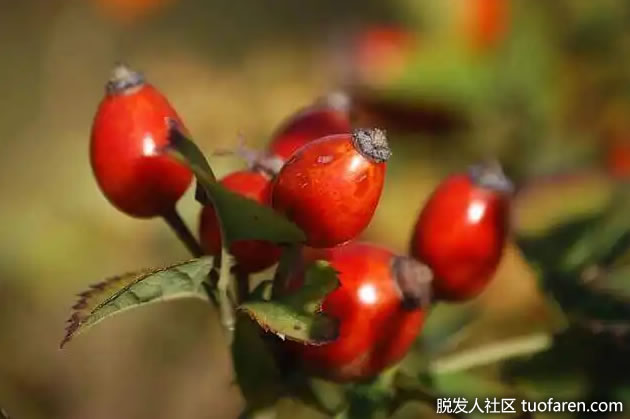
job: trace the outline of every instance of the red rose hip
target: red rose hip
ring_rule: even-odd
[[[253,273],[266,269],[278,261],[281,255],[281,249],[271,243],[257,240],[233,242],[229,250],[236,260],[238,269],[243,273]],[[255,171],[244,171],[235,172],[225,177],[220,181],[223,186],[232,191],[262,204],[269,204],[270,180],[265,174]],[[202,210],[200,216],[199,232],[202,246],[206,253],[212,255],[219,255],[221,251],[221,232],[213,206],[205,206]]]
[[[118,65],[106,86],[106,94],[99,106],[92,125],[90,151],[91,166],[99,187],[110,202],[120,210],[134,217],[145,218],[164,215],[171,212],[192,181],[192,174],[189,169],[160,150],[168,144],[168,128],[167,119],[173,119],[183,128],[182,121],[168,101],[156,88],[146,82],[141,74],[130,69],[123,65]]]
[[[321,101],[299,111],[287,119],[278,129],[273,136],[268,148],[270,154],[284,161],[288,160],[292,154],[304,145],[312,141],[329,135],[350,133],[352,129],[349,116],[347,98],[341,93],[343,101],[335,101],[328,99]]]
[[[475,166],[467,173],[454,174],[439,184],[423,208],[415,226],[411,246],[412,255],[428,265],[432,270],[435,277],[433,283],[433,292],[436,298],[448,301],[460,301],[469,299],[478,295],[490,281],[500,261],[508,232],[510,201],[513,186],[498,166]]]
[[[333,342],[316,346],[293,342],[286,343],[291,353],[295,355],[300,364],[310,373],[338,381],[353,381],[371,378],[403,358],[418,335],[423,324],[430,299],[430,284],[432,277],[430,269],[414,259],[397,255],[382,247],[366,243],[354,242],[347,245],[328,249],[318,249],[305,257],[305,265],[316,259],[326,259],[338,273],[339,287],[323,299],[322,312],[337,319],[339,327],[339,335]],[[297,272],[289,277],[288,288],[295,291],[303,282],[303,272]]]
[[[371,220],[379,201],[383,187],[387,161],[391,154],[384,131],[377,129],[357,129],[351,134],[332,135],[309,143],[298,150],[285,164],[277,176],[273,185],[272,196],[272,207],[282,213],[304,231],[307,238],[306,245],[313,247],[332,247],[346,242],[356,237],[364,230]]]

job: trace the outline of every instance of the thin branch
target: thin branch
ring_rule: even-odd
[[[217,288],[219,296],[219,302],[221,322],[228,338],[228,342],[231,344],[235,327],[234,304],[229,295],[230,281],[231,278],[230,265],[229,261],[231,256],[230,255],[225,248],[222,248],[218,283],[217,284]]]
[[[516,338],[491,344],[460,352],[450,356],[443,357],[432,362],[429,367],[430,374],[441,374],[465,370],[520,356],[528,355],[548,349],[552,343],[552,338],[547,334],[535,334],[527,336]]]
[[[179,239],[191,253],[195,257],[200,257],[204,254],[202,248],[181,217],[176,208],[173,207],[173,209],[162,216],[165,221],[176,234]]]

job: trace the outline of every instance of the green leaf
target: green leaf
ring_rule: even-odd
[[[346,388],[342,383],[338,383],[317,377],[308,376],[308,380],[309,388],[314,398],[322,409],[328,412],[332,413],[341,411],[347,403],[346,396]]]
[[[170,147],[166,151],[174,151],[180,160],[184,160],[190,166],[195,168],[194,173],[201,172],[208,182],[216,182],[216,178],[210,166],[202,152],[196,145],[196,144],[186,137],[181,130],[177,122],[173,119],[168,119],[169,131],[169,143]],[[198,187],[197,194],[201,193],[200,192]]]
[[[542,287],[557,303],[567,315],[568,320],[573,323],[598,325],[592,329],[611,326],[616,331],[630,328],[630,287],[627,268],[630,245],[630,192],[625,184],[616,185],[595,175],[572,175],[543,181],[528,187],[519,200],[517,215],[521,221],[517,229],[516,241],[528,261],[536,270]],[[531,217],[532,212],[538,217]]]
[[[621,266],[606,272],[604,272],[590,283],[591,288],[601,291],[602,293],[606,293],[619,299],[630,302],[630,265],[624,265],[626,266]]]
[[[528,261],[537,269],[540,280],[545,290],[553,297],[568,315],[568,320],[603,325],[612,321],[616,330],[624,329],[623,323],[630,325],[630,285],[628,281],[627,256],[630,249],[630,219],[627,215],[630,210],[630,193],[622,186],[611,193],[604,206],[600,205],[597,210],[555,225],[533,235],[523,232],[517,238],[517,242]]]
[[[446,351],[460,340],[470,328],[469,326],[476,320],[479,314],[478,307],[474,304],[452,304],[436,303],[430,310],[430,314],[427,318],[420,337],[420,342],[424,351],[430,354],[435,354]]]
[[[337,276],[338,272],[333,269],[327,261],[320,260],[311,264],[305,273],[304,282],[299,291],[290,295],[285,297],[283,301],[298,309],[305,309],[309,312],[316,312],[320,310],[321,300],[340,286]]]
[[[283,398],[276,404],[276,412],[275,419],[293,419],[297,418],[304,419],[323,419],[330,418],[330,416],[324,413],[296,398]]]
[[[590,265],[607,265],[611,263],[621,254],[630,247],[630,218],[627,214],[630,210],[630,198],[624,191],[619,191],[614,201],[592,224],[584,233],[568,250],[562,261],[561,269],[566,272],[584,268]]]
[[[612,390],[613,394],[611,398],[612,400],[621,402],[625,406],[630,406],[630,386],[626,383],[625,385],[621,385]]]
[[[328,316],[321,314],[316,314],[304,312],[284,303],[276,301],[268,302],[255,302],[243,304],[240,309],[244,311],[250,316],[265,330],[273,333],[283,339],[287,339],[303,343],[314,344],[323,344],[333,341],[337,336],[337,325],[336,321]]]
[[[169,138],[170,144],[168,151],[190,168],[196,176],[199,189],[204,193],[198,193],[197,197],[203,205],[213,205],[219,219],[224,246],[229,247],[233,242],[243,240],[262,240],[279,244],[297,243],[305,241],[305,235],[296,225],[277,213],[272,208],[261,205],[250,199],[230,191],[217,182],[205,158],[196,145],[182,133],[176,125],[172,125]]]
[[[433,305],[428,313],[422,332],[412,348],[403,359],[399,366],[400,371],[413,375],[419,374],[427,370],[431,360],[443,354],[451,352],[469,339],[474,330],[475,321],[479,319],[478,305],[473,302],[464,304],[456,304],[438,303]]]
[[[249,409],[256,409],[273,404],[285,391],[282,385],[282,377],[273,355],[258,325],[246,315],[241,315],[237,317],[234,339],[231,348],[233,363],[239,386],[246,401]]]
[[[335,290],[339,285],[336,272],[327,262],[319,261],[310,266],[305,275],[304,283],[298,291],[292,294],[283,296],[274,301],[263,301],[247,302],[238,308],[245,312],[258,323],[265,330],[273,333],[283,339],[287,339],[308,344],[322,344],[330,342],[336,339],[338,331],[337,320],[320,312],[321,303],[326,295]]]
[[[350,388],[347,394],[347,398],[349,403],[346,414],[346,418],[368,418],[373,419],[389,417],[394,401],[395,392],[393,386],[396,375],[396,368],[394,367],[383,371],[380,375],[369,381],[357,383]]]
[[[600,216],[598,215],[587,215],[555,226],[548,229],[544,234],[528,235],[517,235],[516,242],[523,255],[529,263],[535,268],[539,270],[540,278],[545,286],[558,281],[550,280],[544,280],[553,272],[559,271],[561,266],[565,269],[571,265],[576,265],[575,260],[570,264],[562,265],[565,258],[568,251],[574,243],[578,242],[588,229],[596,223]]]
[[[596,174],[574,174],[544,178],[525,188],[515,203],[517,223],[517,237],[538,243],[556,242],[555,250],[550,244],[544,251],[552,251],[554,258],[561,257],[562,269],[566,272],[593,263],[598,263],[607,257],[616,247],[620,240],[624,239],[630,229],[630,219],[625,215],[630,207],[630,194],[622,187],[616,187],[609,181]]]
[[[76,335],[81,333],[110,316],[150,303],[180,298],[199,298],[207,300],[208,296],[204,286],[204,282],[212,268],[212,257],[203,257],[163,268],[130,273],[110,278],[94,285],[88,290],[79,294],[79,300],[73,307],[73,312],[69,320],[65,336],[60,345],[62,347]]]
[[[597,173],[573,173],[542,177],[530,182],[517,196],[514,203],[516,241],[526,259],[534,267],[540,271],[541,280],[545,286],[550,284],[550,272],[560,271],[563,261],[567,260],[563,267],[564,271],[574,269],[589,256],[584,254],[584,243],[574,248],[572,256],[567,256],[570,249],[577,244],[592,227],[601,221],[602,215],[611,204],[614,194],[614,188],[609,180]]]
[[[438,395],[425,385],[419,379],[412,375],[400,371],[395,375],[394,380],[395,396],[391,404],[390,410],[394,411],[398,411],[400,406],[408,404],[410,402],[415,402],[425,404],[432,408],[432,409],[435,414],[436,403]]]
[[[614,186],[608,178],[599,173],[586,172],[579,173],[564,173],[548,176],[542,176],[534,179],[524,186],[515,198],[513,206],[515,218],[515,229],[518,236],[531,237],[543,237],[558,226],[599,215],[609,205],[614,194]]]
[[[571,295],[566,289],[554,289],[554,293],[574,319],[591,324],[597,324],[597,328],[609,326],[619,331],[626,330],[625,335],[630,328],[630,266],[621,266],[613,269],[602,269],[594,268],[585,270],[579,280],[574,282]],[[565,279],[565,283],[569,281]]]
[[[486,377],[479,373],[467,372],[460,371],[451,373],[439,374],[433,376],[433,385],[442,396],[449,397],[464,397],[470,400],[477,398],[481,401],[486,397],[492,396],[496,397],[507,396],[513,393],[511,389],[499,381],[489,377]]]
[[[503,380],[515,386],[529,400],[545,400],[551,397],[562,400],[579,400],[585,398],[588,391],[589,381],[587,368],[590,363],[589,358],[595,359],[597,355],[590,347],[588,351],[580,351],[575,349],[590,344],[585,340],[576,340],[573,332],[569,330],[555,337],[553,345],[547,350],[525,358],[511,360],[503,365],[501,373]]]
[[[526,356],[548,349],[552,343],[551,337],[547,334],[542,333],[532,334],[533,335],[519,337],[496,342],[462,351],[432,361],[429,370],[433,375],[440,376],[490,365],[513,358]]]

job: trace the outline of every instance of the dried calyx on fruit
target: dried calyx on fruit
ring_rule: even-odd
[[[468,172],[475,183],[481,187],[501,193],[510,195],[514,193],[514,184],[507,177],[504,173],[502,168],[499,162],[495,160],[490,160],[482,164],[473,165],[469,167]]]
[[[105,87],[107,94],[122,94],[129,93],[131,89],[138,88],[145,84],[145,76],[140,72],[133,70],[123,63],[117,63],[112,71],[112,74]]]
[[[433,279],[433,274],[430,268],[426,265],[414,259],[403,256],[397,256],[392,258],[391,273],[399,291],[401,297],[402,307],[409,310],[428,307],[431,302],[431,283]]]
[[[375,128],[373,129],[355,129],[352,136],[355,147],[361,154],[377,163],[385,163],[391,156],[391,151],[388,144],[385,131]]]

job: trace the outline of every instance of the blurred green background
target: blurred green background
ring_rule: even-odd
[[[473,0],[426,1],[416,0],[274,1],[182,0],[0,0],[0,129],[3,151],[0,158],[0,405],[14,418],[232,418],[240,412],[243,401],[233,378],[229,355],[214,314],[204,304],[181,302],[149,307],[110,320],[60,351],[58,347],[75,294],[100,279],[126,271],[165,265],[188,257],[184,248],[160,220],[134,220],[116,211],[99,192],[87,161],[90,125],[114,61],[123,60],[141,71],[168,96],[204,152],[235,147],[241,133],[251,147],[263,147],[276,126],[292,113],[330,90],[343,87],[411,111],[404,122],[430,121],[405,127],[373,110],[366,121],[376,120],[391,132],[392,159],[380,207],[364,237],[405,253],[416,215],[435,184],[448,173],[487,157],[499,157],[517,183],[534,176],[561,171],[625,174],[623,148],[630,136],[628,121],[630,17],[627,0],[502,1],[498,11],[475,15]],[[476,343],[554,329],[551,309],[540,296],[532,271],[511,243],[493,285],[473,303],[475,317],[467,335]],[[385,59],[362,64],[355,57],[357,34],[382,25],[404,28],[416,42],[394,66]],[[191,189],[178,206],[184,217],[196,230],[198,209]],[[218,176],[244,164],[234,157],[209,157]],[[520,214],[535,220],[536,203],[527,202]],[[430,124],[441,117],[465,123]]]

